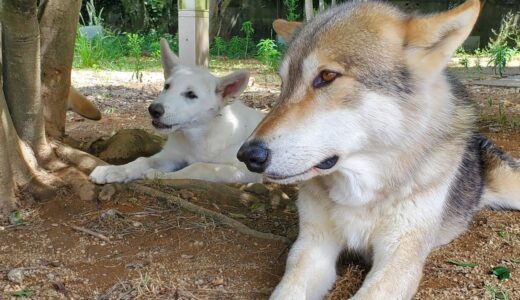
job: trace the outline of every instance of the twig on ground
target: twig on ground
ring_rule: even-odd
[[[74,225],[70,225],[65,223],[62,224],[75,230],[91,235],[107,242],[110,242],[110,239],[101,233],[95,232],[86,228]]]
[[[260,232],[255,230],[236,220],[219,213],[194,204],[179,197],[162,192],[156,189],[152,188],[136,183],[131,183],[127,186],[134,191],[154,197],[162,198],[188,211],[211,218],[214,220],[233,228],[242,233],[258,238],[283,242],[285,243],[289,243],[289,239],[285,237],[269,233]]]

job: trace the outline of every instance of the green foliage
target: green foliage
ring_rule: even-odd
[[[287,13],[286,17],[288,21],[295,21],[299,19],[300,17],[300,15],[296,13],[296,9],[297,11],[299,1],[297,0],[283,0],[283,6],[284,4],[286,11],[287,9]]]
[[[23,289],[18,291],[17,291],[12,294],[15,297],[25,297],[23,298],[31,297],[34,293],[34,291],[30,289],[26,288]]]
[[[509,300],[508,294],[506,290],[498,290],[495,286],[488,284],[485,287],[491,299],[502,300]]]
[[[461,64],[467,70],[469,67],[469,56],[468,54],[462,46],[456,50],[455,56],[459,57],[459,64]]]
[[[269,69],[277,69],[281,55],[281,54],[275,41],[271,39],[262,39],[257,45],[257,58],[266,65]]]
[[[518,16],[510,12],[501,20],[501,23],[499,31],[491,30],[495,36],[489,43],[486,50],[490,57],[489,65],[492,64],[496,75],[498,70],[498,74],[503,78],[503,72],[505,69],[507,64],[516,52],[516,49],[509,47],[508,43],[511,41],[515,41],[520,33],[520,29],[518,23]]]
[[[246,39],[241,37],[235,36],[233,36],[227,45],[227,56],[231,58],[237,59],[238,58],[246,58],[242,55],[246,52],[247,44],[248,43]]]
[[[488,45],[487,53],[489,54],[490,58],[488,65],[492,64],[495,74],[499,73],[500,77],[503,77],[503,73],[508,63],[512,58],[516,51],[514,48],[510,48],[507,44],[493,44]]]
[[[218,36],[216,37],[215,37],[212,44],[210,48],[210,54],[212,55],[221,56],[226,54],[226,43],[223,39],[223,38]]]
[[[75,55],[79,60],[77,63],[78,66],[88,68],[97,67],[103,57],[104,50],[103,43],[103,37],[98,35],[91,39],[88,38],[79,32],[78,32],[76,36],[75,50],[74,48]]]
[[[88,18],[88,23],[85,23],[85,21],[82,15],[80,13],[80,18],[82,22],[83,25],[88,26],[101,26],[103,22],[102,13],[104,8],[101,8],[98,15],[96,12],[96,8],[94,4],[94,0],[90,0],[86,3],[86,7]]]
[[[511,270],[508,268],[504,266],[497,266],[493,268],[492,269],[491,271],[493,275],[497,276],[500,280],[504,280],[509,278],[510,276]]]
[[[134,33],[126,34],[128,40],[127,45],[129,55],[134,59],[133,73],[132,78],[142,82],[142,75],[143,77],[142,71],[143,67],[142,62],[142,48],[144,41],[144,37]]]
[[[15,225],[20,225],[24,223],[25,223],[25,217],[22,211],[16,210],[9,215],[9,220],[10,224]]]
[[[482,58],[486,53],[485,51],[479,48],[474,51],[475,59],[475,65],[479,73],[483,71],[482,62]]]
[[[246,42],[245,48],[244,57],[247,57],[248,55],[248,47],[251,40],[251,37],[254,32],[254,29],[251,21],[247,21],[242,24],[240,31],[244,33],[245,35],[245,44]]]

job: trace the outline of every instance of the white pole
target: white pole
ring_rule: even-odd
[[[197,65],[208,66],[209,44],[209,0],[178,0],[179,55],[180,62],[187,65]]]

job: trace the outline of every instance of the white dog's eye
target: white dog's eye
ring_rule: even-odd
[[[192,100],[198,98],[198,96],[192,91],[188,91],[183,94],[186,98],[187,98]]]
[[[168,83],[167,82],[164,86],[164,90],[168,90],[170,88],[170,84]]]

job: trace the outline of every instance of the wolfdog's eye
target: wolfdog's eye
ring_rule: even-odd
[[[327,70],[323,70],[325,71],[321,71],[319,75],[314,79],[312,84],[314,88],[320,88],[329,84],[335,80],[336,78],[340,76],[340,74],[336,72]]]
[[[164,90],[168,90],[170,88],[170,84],[168,83],[167,82],[164,86]]]
[[[198,98],[198,96],[192,91],[188,91],[183,94],[186,98],[193,99],[191,100]]]

